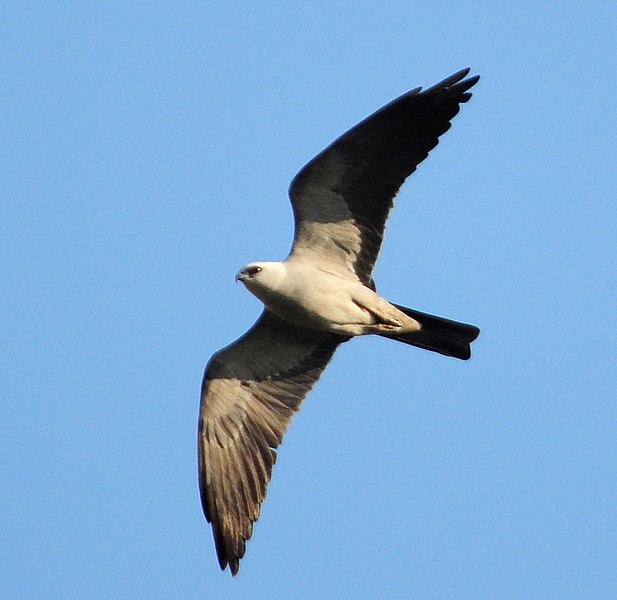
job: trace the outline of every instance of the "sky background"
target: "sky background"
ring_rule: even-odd
[[[13,599],[313,599],[317,598],[604,599],[617,597],[617,275],[617,5],[605,2],[232,2],[4,3],[0,32],[0,387],[0,596]],[[235,580],[217,566],[210,528],[202,515],[197,486],[196,431],[202,370],[211,354],[243,333],[260,313],[260,303],[233,280],[238,269],[251,260],[285,258],[294,231],[286,189],[295,172],[334,138],[389,100],[417,85],[429,86],[467,65],[483,77],[440,144],[403,189],[392,215],[375,277],[381,293],[396,302],[481,326],[472,361],[462,362],[378,338],[355,340],[341,348],[285,436],[262,515]]]

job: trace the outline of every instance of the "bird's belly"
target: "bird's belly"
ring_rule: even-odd
[[[264,303],[274,313],[281,318],[297,325],[344,335],[360,335],[365,332],[366,326],[374,322],[374,317],[354,301],[350,292],[346,285],[341,285],[340,280],[331,285],[323,284],[307,290],[305,287],[300,293],[295,293],[292,289],[290,294],[285,296],[279,295],[270,296]]]

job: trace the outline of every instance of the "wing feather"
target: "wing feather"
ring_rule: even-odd
[[[295,218],[295,236],[289,260],[309,260],[322,263],[327,257],[329,268],[341,276],[356,278],[370,286],[372,272],[381,247],[386,221],[399,188],[438,143],[439,137],[450,128],[450,122],[459,111],[459,104],[469,101],[471,94],[468,90],[479,80],[478,76],[465,79],[470,69],[464,69],[425,91],[416,88],[391,102],[345,133],[307,164],[292,181],[289,191]]]
[[[327,365],[336,348],[345,338],[296,327],[280,320],[266,310],[252,329],[239,340],[213,356],[204,375],[198,436],[200,489],[205,517],[212,525],[218,559],[222,570],[228,566],[234,575],[238,572],[240,559],[244,556],[247,540],[252,536],[253,524],[258,518],[276,458],[276,451],[294,414]]]

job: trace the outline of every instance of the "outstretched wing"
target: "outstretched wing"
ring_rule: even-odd
[[[289,191],[295,218],[295,237],[289,260],[307,260],[320,263],[327,261],[329,268],[341,276],[358,278],[369,286],[372,272],[381,246],[386,221],[394,199],[403,182],[438,143],[438,138],[450,128],[450,122],[459,111],[459,105],[468,101],[472,95],[468,90],[478,81],[479,75],[465,79],[470,69],[464,69],[425,91],[417,88],[391,102],[345,133],[306,165],[293,180]]]
[[[337,346],[347,338],[301,328],[281,320],[265,309],[254,327],[241,338],[213,356],[206,368],[203,381],[198,435],[200,492],[205,516],[212,526],[219,563],[223,570],[228,564],[233,575],[237,574],[240,559],[244,556],[246,541],[251,537],[253,524],[258,519],[276,456],[275,450],[279,445],[292,417],[327,365]]]

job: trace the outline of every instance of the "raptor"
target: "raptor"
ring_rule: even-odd
[[[202,504],[207,521],[211,523],[220,567],[236,574],[264,500],[280,443],[295,413],[328,364],[338,346],[355,336],[374,334],[466,361],[471,355],[470,344],[480,334],[477,327],[431,315],[390,302],[377,293],[372,276],[383,238],[386,221],[399,189],[448,130],[461,105],[471,98],[470,90],[480,76],[468,77],[469,69],[463,69],[427,90],[416,88],[394,100],[339,137],[312,160],[294,177],[289,190],[295,221],[295,235],[289,256],[282,262],[251,262],[235,276],[264,304],[264,311],[251,329],[238,340],[212,356],[203,377],[198,437],[199,482]]]

